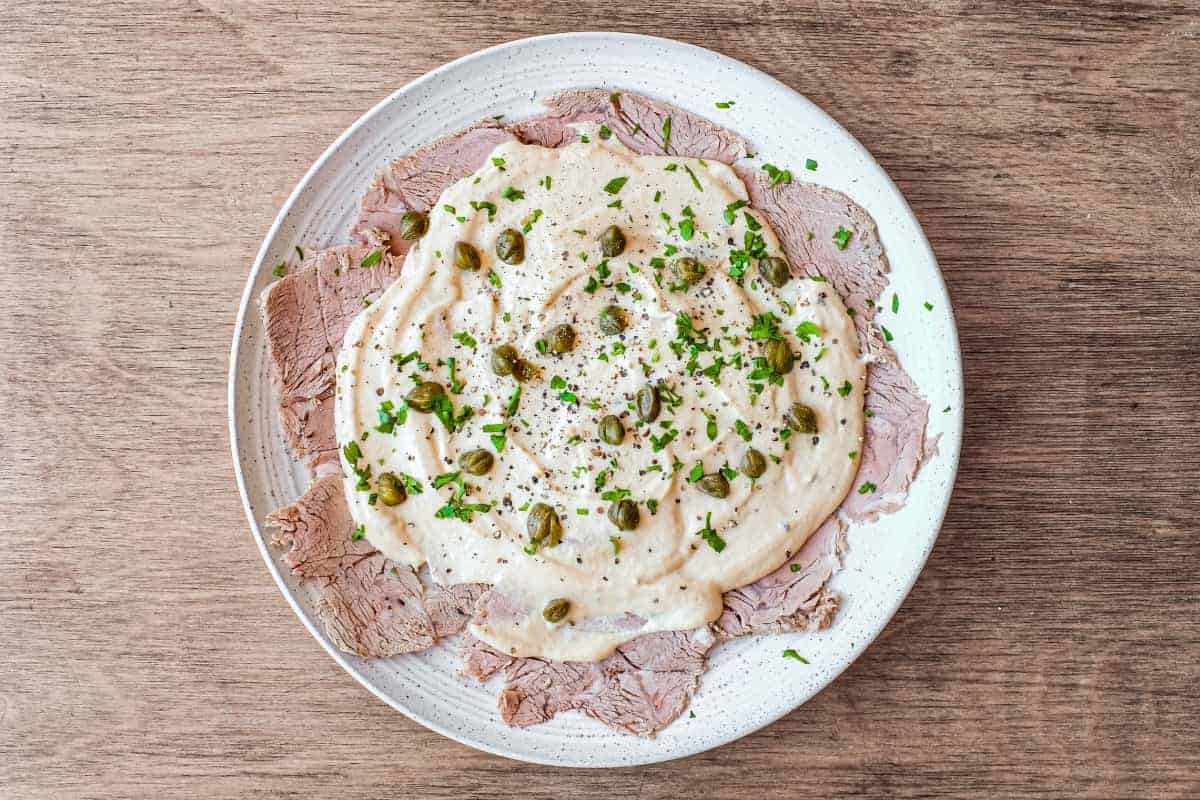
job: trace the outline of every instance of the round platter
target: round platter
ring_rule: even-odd
[[[520,760],[564,766],[599,767],[638,765],[686,756],[735,740],[794,710],[835,679],[884,628],[916,580],[934,544],[951,495],[961,442],[963,402],[961,360],[949,298],[928,242],[898,188],[857,141],[822,110],[789,87],[743,63],[702,48],[665,39],[617,33],[579,33],[519,40],[466,56],[407,84],[365,114],[336,140],[306,174],[282,208],[258,252],[240,305],[231,358],[229,394],[230,429],[235,468],[250,527],[269,569],[298,616],[339,665],[385,702],[421,724],[470,746]],[[308,473],[289,456],[277,420],[264,333],[255,300],[272,279],[271,267],[292,255],[297,244],[308,250],[346,242],[363,193],[380,167],[420,145],[490,115],[516,119],[539,113],[541,99],[566,88],[600,88],[633,91],[673,103],[743,134],[763,161],[791,166],[798,176],[847,193],[874,217],[892,269],[888,290],[906,298],[910,307],[929,302],[933,310],[889,319],[899,357],[932,406],[927,434],[937,450],[922,468],[904,508],[873,523],[852,525],[844,568],[831,582],[844,598],[832,627],[820,633],[749,637],[715,646],[688,714],[650,740],[619,734],[576,712],[562,714],[545,724],[524,729],[505,726],[496,709],[496,688],[458,675],[458,655],[451,645],[392,659],[364,660],[336,650],[317,619],[314,593],[284,570],[264,531],[266,514],[295,500],[308,485]],[[786,647],[800,651],[810,664],[780,657]],[[819,172],[803,171],[806,158],[818,160]],[[715,108],[716,101],[736,101],[728,111]]]

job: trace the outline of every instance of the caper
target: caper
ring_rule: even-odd
[[[641,387],[636,394],[635,405],[639,419],[647,423],[652,422],[657,418],[661,410],[661,403],[657,388],[649,383]]]
[[[770,256],[759,259],[758,269],[761,276],[766,282],[777,288],[781,287],[787,283],[791,276],[790,266],[785,259],[777,256]]]
[[[547,622],[556,623],[565,619],[570,610],[571,604],[567,599],[561,598],[557,598],[549,602],[545,607],[543,611],[543,617]]]
[[[794,361],[794,356],[790,347],[786,342],[779,340],[769,340],[765,346],[765,355],[768,366],[776,373],[781,375],[789,373],[793,369]]]
[[[625,498],[611,504],[607,513],[608,518],[619,530],[626,531],[633,530],[638,526],[640,517],[638,505],[632,500]]]
[[[793,403],[784,415],[783,420],[787,427],[794,431],[802,433],[816,433],[818,429],[815,412],[809,407],[800,403]]]
[[[427,381],[419,384],[410,391],[406,398],[409,408],[419,412],[428,413],[432,411],[436,403],[438,397],[445,395],[445,388],[437,382]]]
[[[425,213],[417,211],[409,211],[404,213],[401,218],[398,231],[401,238],[407,240],[413,240],[421,238],[426,232],[428,225],[428,218]]]
[[[753,479],[761,477],[765,473],[767,466],[767,462],[765,457],[759,450],[752,448],[748,448],[744,454],[740,464],[741,471],[747,476]]]
[[[610,305],[605,307],[600,313],[599,318],[599,326],[602,332],[608,335],[617,335],[623,332],[628,324],[626,312],[619,307]]]
[[[377,482],[377,495],[379,501],[388,506],[394,506],[404,502],[407,496],[406,490],[403,482],[393,472],[385,472],[380,475]]]
[[[480,476],[487,473],[492,469],[494,462],[494,458],[491,452],[481,448],[466,452],[460,456],[459,463],[462,469],[468,473],[473,475]]]
[[[469,243],[464,241],[459,241],[455,243],[454,256],[454,262],[455,266],[461,269],[469,271],[478,271],[481,265],[481,258],[477,249]]]
[[[550,547],[556,546],[561,542],[563,531],[561,522],[558,515],[552,507],[544,503],[534,503],[528,512],[526,527],[532,544],[536,546],[544,545]]]
[[[705,494],[717,498],[723,498],[727,497],[730,491],[730,484],[723,474],[719,472],[702,476],[696,483],[698,489]]]
[[[625,429],[620,419],[616,415],[605,415],[600,421],[599,426],[599,432],[600,438],[608,444],[617,445],[621,444],[625,435]]]
[[[549,350],[554,353],[559,354],[564,354],[569,352],[574,349],[576,340],[576,332],[572,326],[564,323],[556,326],[549,331],[547,338]]]
[[[511,375],[518,364],[521,360],[518,352],[514,346],[510,344],[503,344],[494,349],[491,356],[491,366],[493,371],[496,375],[503,376]]]
[[[702,280],[706,273],[706,269],[700,262],[693,258],[689,257],[681,257],[675,261],[672,268],[676,278],[692,286]]]
[[[624,250],[626,246],[626,239],[620,228],[615,225],[611,225],[601,233],[599,238],[602,255],[606,257],[612,257],[619,256]]]
[[[522,263],[525,257],[525,241],[523,235],[515,229],[509,228],[501,232],[497,240],[495,249],[498,257],[507,264],[514,265]]]

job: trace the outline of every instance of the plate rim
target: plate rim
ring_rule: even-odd
[[[945,501],[934,515],[933,535],[915,570],[901,582],[903,587],[875,630],[853,645],[850,657],[808,698],[718,743],[693,745],[676,752],[637,761],[638,765],[661,763],[700,754],[756,733],[791,713],[827,689],[866,651],[889,625],[922,574],[938,540],[953,497],[960,461],[966,400],[962,353],[953,305],[939,264],[922,225],[899,187],[862,143],[826,110],[775,77],[739,59],[705,47],[665,37],[615,31],[588,31],[547,34],[511,40],[465,54],[417,77],[382,98],[338,135],[303,174],[277,213],[258,248],[239,302],[230,353],[227,395],[228,428],[234,472],[244,512],[264,563],[294,614],[335,663],[378,699],[418,724],[462,745],[505,758],[548,766],[599,769],[633,765],[596,761],[565,766],[547,758],[505,751],[480,739],[471,739],[402,706],[376,686],[331,643],[316,626],[288,584],[255,517],[241,461],[237,414],[239,357],[247,314],[253,304],[254,286],[265,265],[267,252],[311,180],[348,140],[401,97],[451,71],[501,51],[544,42],[618,39],[637,43],[691,49],[753,73],[759,79],[768,81],[774,91],[785,92],[823,118],[857,155],[874,168],[900,203],[899,208],[916,233],[916,243],[933,268],[932,275],[949,315],[949,338],[946,343],[953,354],[954,377],[961,397],[952,410],[953,431],[958,433],[948,448],[939,447],[939,456],[947,460],[948,475]]]

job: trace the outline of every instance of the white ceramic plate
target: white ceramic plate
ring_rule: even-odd
[[[585,33],[524,39],[463,57],[403,87],[363,116],[334,142],[296,187],[261,245],[242,299],[232,352],[229,400],[232,447],[239,485],[252,530],[271,573],[309,631],[345,670],[386,703],[432,729],[476,748],[522,760],[566,766],[618,766],[650,763],[697,753],[748,734],[798,707],[840,674],[883,629],[915,581],[930,552],[948,504],[958,461],[962,420],[961,362],[949,299],[927,241],[901,193],[864,148],[835,121],[795,91],[747,65],[705,49],[664,39],[614,33]],[[272,279],[271,266],[294,255],[295,244],[310,250],[345,242],[364,191],[379,167],[422,144],[491,114],[515,119],[540,112],[539,99],[566,88],[618,88],[660,98],[729,126],[748,138],[762,159],[849,194],[874,216],[892,267],[891,285],[911,311],[890,322],[902,360],[932,405],[928,434],[940,438],[938,453],[922,469],[904,509],[873,524],[852,527],[846,564],[832,584],[845,598],[832,627],[818,634],[752,637],[716,646],[691,710],[652,740],[620,735],[577,713],[562,714],[547,724],[519,730],[504,725],[496,710],[496,688],[457,675],[458,659],[454,646],[387,660],[363,660],[338,651],[323,633],[310,589],[282,570],[264,535],[265,514],[298,498],[308,483],[307,475],[288,456],[277,421],[257,297]],[[804,654],[810,666],[780,656],[789,646]],[[821,165],[815,174],[802,168],[810,156]],[[731,110],[716,110],[715,101],[736,101]]]

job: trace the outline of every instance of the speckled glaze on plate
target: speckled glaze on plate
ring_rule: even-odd
[[[379,698],[423,725],[473,747],[520,760],[563,766],[602,767],[644,764],[691,755],[744,736],[798,707],[838,676],[884,628],[917,578],[933,546],[951,495],[960,449],[963,404],[961,362],[950,302],[930,247],[904,197],[866,150],[831,118],[797,92],[749,66],[705,49],[665,39],[614,33],[580,33],[520,40],[463,57],[403,87],[360,118],[330,146],[296,187],[268,233],[254,262],[239,310],[230,366],[229,405],[231,441],[238,482],[252,531],[270,571],[300,619],[337,662]],[[510,728],[501,721],[496,707],[497,680],[486,686],[459,675],[457,647],[444,645],[420,654],[368,661],[338,651],[325,635],[315,612],[314,593],[283,569],[263,527],[267,513],[298,498],[309,478],[288,454],[279,430],[257,298],[272,279],[271,266],[293,257],[295,244],[310,250],[346,242],[363,193],[379,167],[423,143],[492,114],[516,119],[540,112],[539,98],[567,88],[620,88],[667,100],[744,134],[762,160],[791,167],[796,176],[846,192],[874,216],[892,268],[888,292],[897,291],[910,311],[889,321],[899,356],[931,404],[928,436],[939,437],[937,451],[922,470],[902,511],[850,529],[845,567],[832,584],[845,598],[832,627],[820,633],[751,637],[714,647],[691,710],[652,740],[621,735],[574,711],[528,729]],[[784,648],[796,648],[811,664],[781,657]],[[806,157],[820,162],[816,173],[803,169]],[[715,101],[736,101],[730,110],[715,109]]]

